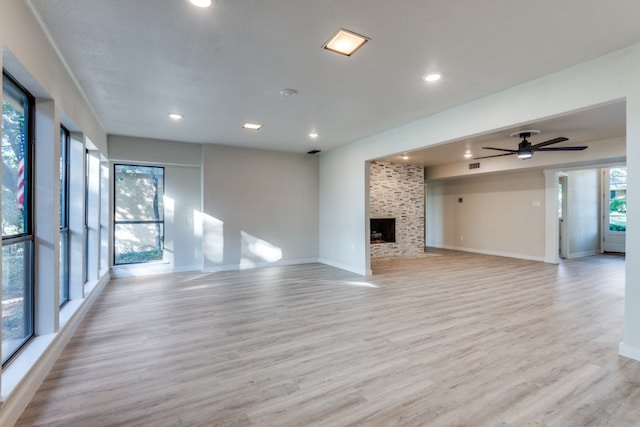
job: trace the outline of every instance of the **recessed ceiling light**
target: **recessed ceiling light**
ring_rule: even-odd
[[[244,129],[255,130],[260,130],[263,126],[262,124],[250,123],[245,123],[243,126]]]
[[[467,150],[464,155],[464,158],[468,159],[472,157],[473,156],[470,150]]]
[[[425,74],[423,77],[424,80],[428,82],[433,82],[437,81],[441,79],[441,74],[437,73],[428,73],[430,74]]]
[[[171,119],[175,120],[179,120],[183,118],[183,116],[181,114],[177,113],[168,113],[168,115]]]
[[[310,138],[318,138],[319,134],[316,132],[310,132],[309,135]]]
[[[285,88],[285,89],[280,90],[280,95],[283,97],[292,97],[296,96],[298,92],[294,89],[289,88]]]
[[[188,0],[192,5],[203,8],[210,7],[212,3],[211,0]]]
[[[323,48],[346,56],[350,56],[369,40],[369,38],[345,29],[339,29],[325,44]]]
[[[406,160],[410,159],[409,158],[408,153],[404,153],[401,157],[400,155],[401,159]]]

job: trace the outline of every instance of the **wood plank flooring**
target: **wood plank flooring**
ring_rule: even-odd
[[[566,261],[558,265],[449,251],[439,251],[422,256],[381,259],[372,264],[375,275],[366,278],[318,264],[205,274],[188,273],[111,281],[19,420],[18,426],[537,426],[640,426],[640,363],[618,356],[617,347],[622,338],[624,286],[624,257],[598,256]]]

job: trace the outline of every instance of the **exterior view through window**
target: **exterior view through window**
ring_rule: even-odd
[[[33,108],[34,102],[32,97],[7,75],[3,73],[2,116],[2,167],[3,171],[2,188],[2,363],[7,362],[33,334],[33,245],[31,201],[30,144],[32,133]]]
[[[609,169],[609,231],[626,231],[626,224],[627,214],[626,203],[627,181],[627,174],[626,167],[618,167]]]
[[[69,250],[70,246],[69,211],[69,161],[70,139],[70,132],[63,126],[61,126],[60,135],[60,234],[60,238],[59,297],[60,307],[69,300]]]
[[[114,265],[122,264],[143,263],[153,261],[159,261],[163,259],[164,233],[164,205],[163,201],[164,187],[164,168],[157,167],[115,164],[114,169],[115,201],[114,224]]]

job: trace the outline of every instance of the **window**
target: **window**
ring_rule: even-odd
[[[89,205],[90,207],[89,200],[90,172],[91,157],[89,151],[85,150],[85,171],[84,200],[84,247],[83,260],[84,264],[83,271],[83,283],[87,283],[89,276]]]
[[[34,98],[3,71],[2,118],[2,160],[3,164],[2,195],[2,362],[3,366],[33,335],[33,310],[34,306],[33,285],[33,266],[32,191],[31,166],[33,139]]]
[[[163,202],[164,186],[164,168],[158,167],[127,165],[115,164],[114,169],[114,187],[115,201],[114,224],[114,265],[159,261],[163,259],[164,229],[164,206]]]
[[[70,139],[70,132],[61,125],[60,138],[60,253],[59,292],[59,301],[60,307],[69,300],[69,249],[70,245],[69,212],[69,161]]]

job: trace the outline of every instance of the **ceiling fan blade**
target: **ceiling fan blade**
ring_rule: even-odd
[[[588,148],[587,146],[571,146],[567,147],[563,147],[545,148],[540,148],[534,150],[536,151],[580,151],[584,150]]]
[[[517,153],[518,150],[506,149],[490,147],[482,147],[483,149],[487,149],[501,151],[512,153]]]
[[[563,137],[559,137],[553,139],[536,144],[532,145],[532,148],[537,148],[542,147],[553,144],[565,141],[568,141],[568,138]]]
[[[513,150],[509,150],[509,151],[513,151],[507,153],[494,155],[479,157],[475,157],[474,160],[483,159],[488,158],[505,156],[517,154],[517,151]],[[502,151],[506,151],[508,150],[504,150]]]

